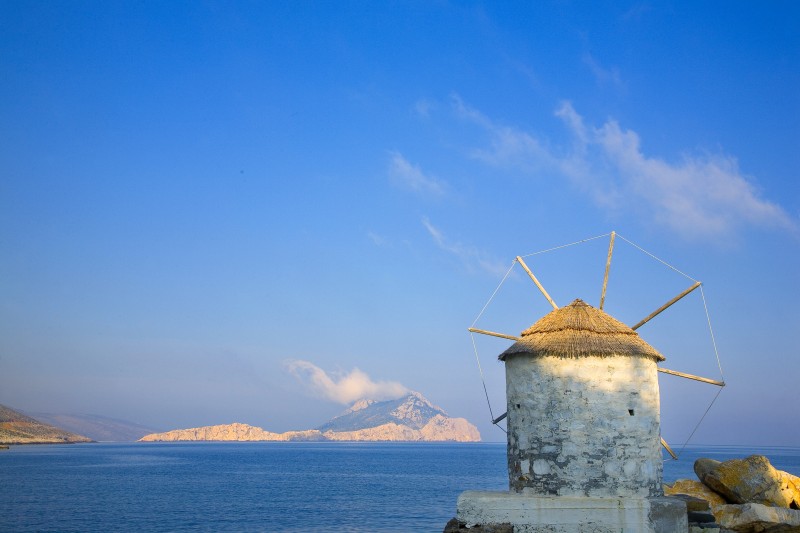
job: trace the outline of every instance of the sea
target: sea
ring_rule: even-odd
[[[0,452],[0,532],[176,532],[180,531],[251,532],[441,532],[447,521],[455,515],[457,495],[466,490],[507,490],[505,443],[105,443],[13,446]],[[684,449],[678,461],[664,461],[664,480],[668,483],[680,478],[695,478],[692,468],[695,458],[708,457],[723,460],[757,454],[766,455],[775,467],[800,476],[800,448],[771,448],[690,446]]]

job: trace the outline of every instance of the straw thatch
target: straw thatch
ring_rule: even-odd
[[[649,357],[657,361],[666,360],[657,350],[641,339],[635,331],[606,313],[587,304],[579,298],[569,305],[553,311],[546,315],[521,334],[521,338],[499,356],[500,361],[511,355],[521,354],[537,356],[578,357],[591,356],[610,356],[615,355]]]

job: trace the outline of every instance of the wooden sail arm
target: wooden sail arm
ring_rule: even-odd
[[[678,457],[671,448],[666,441],[662,438],[660,438],[660,440],[661,444],[674,460],[678,460]]]
[[[558,307],[542,285],[529,268],[519,255],[515,258],[520,264],[545,297],[552,306],[555,311]]]
[[[604,306],[604,302],[606,293],[608,279],[614,244],[615,236],[616,235],[613,230],[611,233],[606,265],[600,301],[599,309],[602,310]]]
[[[690,293],[701,285],[701,282],[698,281],[690,287],[666,303],[635,325],[631,327],[634,331],[668,308],[675,303]]]
[[[497,424],[501,421],[507,417],[507,412],[503,413],[503,414],[492,420],[492,423],[496,425]]]
[[[664,368],[658,367],[657,369],[659,372],[698,381],[715,385],[720,387],[724,387],[726,385],[724,381],[721,381],[690,374],[676,371]]]
[[[503,338],[511,340],[517,341],[521,340],[521,337],[514,336],[480,329],[471,327],[467,330],[474,333],[479,333],[481,334]]]

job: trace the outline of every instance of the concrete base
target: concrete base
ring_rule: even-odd
[[[670,497],[644,498],[548,497],[544,497],[508,492],[466,491],[459,496],[457,506],[457,519],[467,525],[512,524],[514,533],[679,533],[688,531],[686,503]]]

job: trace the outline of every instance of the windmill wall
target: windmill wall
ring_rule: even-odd
[[[510,490],[542,496],[653,497],[662,495],[662,461],[660,448],[659,395],[656,363],[651,357],[629,356],[586,356],[577,358],[518,354],[505,358],[508,419],[508,465]]]

